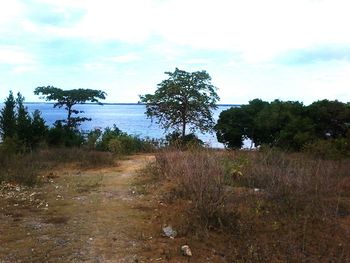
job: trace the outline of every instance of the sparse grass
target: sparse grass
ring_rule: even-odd
[[[176,218],[174,213],[185,215],[184,219],[178,220],[184,230],[179,232],[201,238],[209,245],[222,251],[223,257],[229,262],[344,262],[350,261],[348,234],[350,230],[350,160],[337,161],[316,159],[303,154],[289,154],[274,150],[262,152],[227,151],[217,151],[203,150],[190,152],[172,151],[163,151],[156,155],[157,165],[154,169],[154,173],[171,187],[165,191],[163,200],[167,203],[168,218]],[[204,229],[209,238],[202,235]]]

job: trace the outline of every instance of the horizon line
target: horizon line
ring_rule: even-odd
[[[100,104],[105,105],[146,105],[146,103],[132,102],[103,102]],[[24,102],[24,104],[53,104],[56,102],[45,102],[42,101],[38,102]],[[242,104],[221,103],[219,104],[215,104],[218,106],[240,106],[244,104]],[[77,103],[77,105],[82,105],[86,104],[91,105],[99,105],[99,103],[94,103],[88,102],[86,103]]]

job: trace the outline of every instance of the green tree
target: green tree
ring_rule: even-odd
[[[4,103],[5,104],[0,113],[0,127],[1,137],[3,141],[7,138],[11,138],[15,136],[16,132],[16,111],[15,113],[16,105],[16,101],[13,95],[13,91],[10,91],[9,95],[6,99]]]
[[[249,102],[249,104],[238,107],[233,107],[220,113],[218,121],[215,127],[217,137],[219,142],[226,144],[229,148],[233,148],[240,149],[243,145],[243,140],[248,138],[252,140],[252,145],[254,142],[257,146],[264,140],[266,135],[264,130],[260,129],[259,125],[256,125],[258,113],[268,106],[268,103],[263,101],[259,99],[255,99]]]
[[[26,107],[24,106],[24,102],[25,98],[19,93],[17,93],[16,104],[17,111],[16,126],[16,132],[18,140],[26,147],[30,147],[31,144],[32,134],[33,133],[31,128],[32,122],[32,120],[28,112]]]
[[[31,148],[35,148],[41,142],[45,140],[48,132],[48,128],[45,123],[44,119],[42,118],[41,113],[39,110],[35,110],[32,115],[31,122],[31,135],[30,146]]]
[[[206,71],[187,72],[176,68],[174,72],[164,72],[170,77],[159,84],[157,89],[154,94],[148,94],[140,96],[141,102],[146,103],[146,115],[153,120],[154,117],[157,123],[166,130],[171,128],[181,132],[182,137],[185,137],[187,128],[193,132],[197,130],[201,132],[206,132],[211,130],[215,124],[211,111],[217,108],[216,103],[219,99],[215,88],[211,83],[211,78]]]
[[[47,129],[45,122],[41,116],[39,110],[36,110],[31,117],[27,109],[24,104],[24,97],[18,92],[16,100],[13,95],[12,91],[10,91],[9,96],[6,100],[4,108],[1,110],[0,119],[1,135],[4,142],[11,146],[12,144],[13,152],[23,152],[35,148],[40,142],[45,140]]]
[[[91,120],[91,118],[75,116],[73,116],[84,112],[77,110],[72,107],[77,104],[83,104],[87,102],[95,102],[101,104],[98,99],[105,99],[106,93],[100,90],[86,89],[80,89],[64,90],[51,86],[37,87],[34,92],[35,95],[39,95],[47,101],[57,101],[54,103],[54,107],[64,108],[67,112],[67,120],[57,120],[60,122],[64,122],[69,129],[74,129],[78,127],[82,122]]]
[[[350,128],[350,103],[346,104],[338,101],[321,100],[323,101],[317,101],[308,106],[306,110],[308,114],[313,121],[317,137],[321,139],[334,138],[332,139],[341,138],[345,138]]]
[[[238,108],[232,108],[222,112],[219,117],[216,127],[218,141],[223,143],[231,148],[242,148],[243,140],[248,138],[252,140],[256,146],[264,144],[271,146],[276,146],[288,150],[300,150],[305,143],[312,141],[315,137],[313,124],[311,119],[308,115],[302,103],[298,102],[288,101],[284,102],[279,100],[276,100],[270,103],[255,99],[247,105],[243,105]]]

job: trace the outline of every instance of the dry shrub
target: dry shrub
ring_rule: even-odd
[[[163,176],[169,177],[175,181],[177,186],[173,193],[175,197],[180,197],[189,200],[192,204],[192,211],[196,218],[200,220],[205,227],[216,226],[222,223],[225,205],[224,180],[224,171],[220,163],[220,158],[217,156],[212,156],[209,151],[203,150],[199,151],[184,152],[180,151],[164,151],[157,154],[156,158],[159,169]]]

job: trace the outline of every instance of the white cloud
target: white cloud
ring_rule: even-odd
[[[24,51],[19,48],[17,48],[9,46],[0,46],[0,64],[17,65],[35,64],[35,60],[31,54]]]
[[[1,2],[0,15],[0,28],[11,23],[17,19],[21,19],[20,18],[23,13],[24,5],[20,2],[22,1],[14,0],[5,0]]]
[[[134,53],[130,53],[128,54],[122,55],[109,58],[106,60],[109,61],[119,63],[127,63],[139,61],[141,58],[140,56]]]
[[[307,47],[321,43],[350,43],[350,35],[346,33],[350,25],[350,17],[347,12],[350,8],[350,1],[327,0],[318,2],[305,0],[284,1],[276,0],[249,0],[245,1],[223,0],[212,1],[198,0],[189,1],[183,0],[171,0],[164,2],[159,13],[161,22],[156,27],[157,32],[168,40],[180,44],[185,44],[199,48],[223,49],[243,52],[245,59],[250,62],[259,61],[269,59],[277,54],[288,50]]]
[[[182,45],[196,48],[234,51],[242,52],[244,60],[252,62],[266,61],[279,54],[292,49],[308,48],[314,45],[325,44],[350,43],[350,36],[347,32],[350,25],[350,17],[347,12],[350,8],[350,0],[324,0],[320,1],[304,0],[285,1],[277,0],[249,0],[245,1],[237,0],[168,0],[164,1],[154,0],[145,0],[141,1],[133,0],[103,0],[99,1],[89,0],[70,1],[66,0],[41,0],[64,12],[73,7],[84,11],[82,18],[74,25],[68,27],[50,26],[45,26],[45,30],[50,34],[58,36],[86,38],[96,41],[111,40],[119,40],[129,42],[142,42],[156,35],[165,41],[165,45]]]

